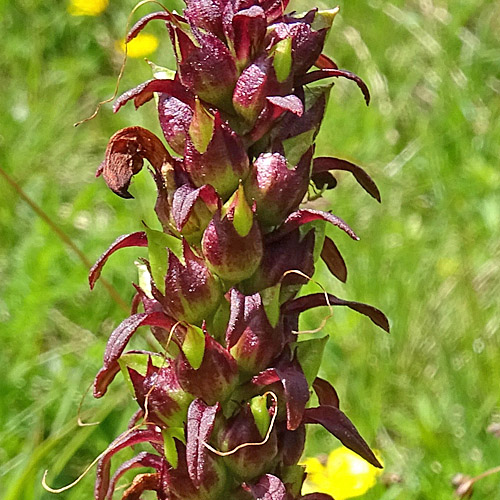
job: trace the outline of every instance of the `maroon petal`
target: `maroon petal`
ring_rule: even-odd
[[[135,468],[144,467],[148,467],[153,468],[159,471],[163,468],[164,462],[160,456],[145,452],[141,452],[135,457],[123,463],[115,472],[109,484],[106,500],[111,500],[118,481],[126,472]]]
[[[244,485],[245,490],[251,493],[256,500],[287,500],[287,495],[286,488],[280,479],[275,476],[270,474],[266,474],[254,485]]]
[[[268,369],[253,378],[252,383],[256,385],[270,385],[279,381],[283,387],[287,409],[287,426],[288,430],[294,430],[298,428],[302,422],[305,407],[309,399],[309,389],[307,381],[301,368],[297,361],[280,363],[278,367]]]
[[[201,29],[214,34],[221,39],[223,39],[224,35],[222,23],[222,16],[223,14],[225,1],[221,0],[187,0],[186,3],[187,7],[185,10],[185,14],[189,22],[192,27]]]
[[[160,93],[158,103],[158,111],[160,124],[165,138],[168,143],[177,154],[183,155],[186,141],[189,133],[189,129],[193,116],[192,106],[168,94]]]
[[[278,96],[271,96],[266,99],[268,104],[259,115],[252,130],[247,135],[247,139],[250,143],[254,143],[260,139],[271,130],[279,118],[288,111],[300,118],[303,112],[303,104],[297,96],[292,95],[282,97]]]
[[[112,442],[108,447],[106,451],[97,464],[97,477],[94,490],[95,500],[103,500],[107,497],[110,480],[110,460],[117,452],[127,447],[146,442],[159,444],[163,444],[163,438],[161,433],[151,429],[141,430],[143,429],[137,429],[131,432],[127,431]]]
[[[325,236],[324,244],[321,253],[321,257],[326,264],[331,273],[341,281],[346,283],[347,275],[347,269],[343,258],[334,242],[329,238]]]
[[[380,193],[373,179],[368,175],[364,169],[348,161],[336,158],[324,157],[315,158],[313,162],[313,175],[333,170],[339,170],[348,171],[352,173],[359,184],[374,198],[380,202],[381,200]]]
[[[315,66],[323,70],[326,69],[338,69],[338,67],[336,63],[330,58],[324,54],[320,54],[315,63]]]
[[[259,0],[259,3],[265,11],[268,23],[269,24],[283,16],[284,12],[288,5],[290,0]]]
[[[103,366],[96,376],[94,382],[94,397],[99,398],[105,394],[108,386],[114,378],[119,369],[118,360],[132,336],[140,326],[154,326],[163,328],[169,331],[175,324],[175,320],[161,312],[155,312],[150,314],[144,313],[137,314],[130,317],[123,321],[112,333],[108,341],[105,352]]]
[[[147,247],[148,243],[146,233],[142,231],[120,236],[116,239],[107,250],[103,253],[92,267],[89,273],[89,277],[88,278],[91,291],[94,287],[96,282],[100,276],[103,267],[111,255],[118,250],[122,248],[133,247]]]
[[[235,14],[232,20],[230,33],[236,57],[240,64],[245,64],[246,61],[252,60],[259,51],[265,39],[266,31],[266,19],[264,11],[261,7],[255,5],[247,9],[241,10]]]
[[[143,17],[133,26],[125,38],[127,43],[134,39],[147,25],[150,21],[154,20],[158,20],[171,21],[173,17],[172,13],[165,11],[161,11],[157,12],[154,12]]]
[[[338,227],[348,234],[353,240],[359,240],[359,239],[352,229],[340,218],[330,213],[311,209],[301,209],[291,214],[277,230],[267,236],[266,243],[270,243],[276,241],[304,224],[317,220],[323,220],[332,224]]]
[[[162,79],[152,79],[122,94],[116,101],[113,107],[115,113],[124,105],[133,98],[135,107],[138,108],[153,98],[154,92],[165,94],[176,98],[189,105],[193,103],[193,97],[191,93],[176,80]]]
[[[372,322],[386,331],[390,333],[390,326],[387,318],[381,310],[367,304],[341,299],[331,294],[327,294],[328,298],[328,303],[325,294],[319,293],[301,297],[290,302],[285,305],[286,313],[297,314],[316,307],[326,306],[329,304],[332,306],[346,306],[370,318]]]
[[[213,406],[209,406],[199,399],[195,399],[191,404],[188,411],[186,452],[187,464],[189,476],[197,488],[202,484],[205,478],[205,469],[208,451],[205,445],[209,440],[214,427],[215,418],[220,408],[219,402]]]
[[[317,377],[314,381],[313,388],[318,398],[320,405],[333,406],[339,409],[339,398],[337,393],[333,386],[327,381],[321,378]]]
[[[364,95],[367,106],[370,102],[370,95],[369,90],[367,86],[363,80],[358,76],[351,72],[345,70],[333,69],[325,69],[310,72],[300,77],[296,83],[297,86],[301,86],[317,81],[321,79],[333,77],[342,77],[354,81],[358,86]]]
[[[359,434],[356,428],[344,413],[334,406],[322,406],[306,409],[304,413],[304,423],[309,424],[320,424],[342,442],[342,444],[359,455],[376,468],[382,468],[382,466],[373,453],[366,442]]]

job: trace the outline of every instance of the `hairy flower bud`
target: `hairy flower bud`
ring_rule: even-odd
[[[150,421],[155,422],[158,426],[163,427],[169,426],[174,427],[181,427],[185,421],[188,406],[192,399],[183,389],[180,385],[174,369],[169,361],[164,367],[155,367],[152,362],[151,357],[149,357],[145,375],[141,375],[138,371],[128,367],[128,371],[134,390],[137,402],[143,410],[147,411]]]
[[[225,464],[237,477],[246,480],[252,480],[258,477],[266,471],[274,461],[278,451],[277,434],[274,429],[271,433],[267,442],[259,446],[250,446],[244,447],[235,453],[225,457]],[[245,404],[237,414],[228,421],[218,439],[221,452],[232,450],[246,443],[261,443],[266,435],[262,435],[257,427],[252,413],[248,404]]]
[[[225,401],[233,391],[237,382],[238,376],[238,371],[236,363],[231,354],[210,336],[205,331],[205,340],[204,355],[200,366],[195,370],[183,353],[178,356],[175,363],[175,368],[180,384],[185,391],[205,401],[208,405],[212,405],[219,401]]]
[[[169,315],[178,320],[199,325],[216,309],[222,296],[221,286],[219,280],[213,276],[206,266],[204,260],[196,256],[188,244],[184,240],[183,249],[185,265],[183,265],[173,252],[169,251],[168,262],[168,270],[165,280],[165,296],[163,304]]]
[[[257,209],[256,214],[259,221],[267,228],[279,225],[293,209],[297,207],[305,195],[309,184],[312,156],[312,147],[302,157],[297,165],[289,166],[286,158],[280,153],[264,153],[259,156],[254,163],[250,174],[245,183],[245,192],[249,200],[255,201]]]
[[[235,208],[233,206],[222,219],[220,213],[216,213],[204,233],[202,240],[202,250],[210,269],[222,279],[231,283],[238,282],[250,277],[257,270],[263,255],[263,250],[261,233],[257,223],[254,220],[249,231],[244,237],[239,234],[234,225]]]
[[[191,138],[187,138],[185,152],[184,167],[195,186],[202,186],[208,184],[214,187],[218,193],[223,199],[227,199],[237,187],[240,179],[245,179],[249,170],[249,159],[241,140],[227,124],[223,123],[219,112],[217,112],[211,125],[203,125],[204,127],[211,126],[210,134],[211,138],[204,150],[198,147]]]

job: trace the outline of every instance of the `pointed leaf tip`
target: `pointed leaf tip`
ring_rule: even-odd
[[[382,468],[382,466],[366,442],[346,415],[339,409],[333,406],[320,405],[319,407],[306,409],[304,413],[304,423],[311,424],[320,424],[342,442],[342,444],[356,453],[363,458],[369,463],[375,467]]]

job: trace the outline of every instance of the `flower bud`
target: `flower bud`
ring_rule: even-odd
[[[261,233],[257,223],[253,221],[247,234],[243,237],[239,234],[235,226],[235,207],[233,206],[224,217],[220,217],[220,211],[215,214],[203,235],[202,242],[202,250],[209,268],[222,279],[232,283],[244,280],[252,275],[258,267],[262,258],[263,250]]]
[[[173,192],[171,212],[176,230],[189,241],[198,244],[201,239],[203,232],[208,225],[213,215],[220,206],[220,199],[215,190],[212,186],[206,185],[196,189],[187,184],[185,184]]]
[[[165,138],[172,149],[178,154],[183,155],[189,128],[193,115],[192,107],[178,99],[167,95],[160,92],[159,97],[158,106],[159,120]]]
[[[193,398],[183,390],[176,375],[174,368],[169,363],[160,368],[154,366],[149,356],[146,374],[144,375],[128,366],[128,371],[134,390],[137,402],[143,410],[148,412],[148,419],[163,428],[167,427],[178,427],[183,426],[186,416],[188,407]]]
[[[279,225],[293,209],[299,205],[307,191],[310,175],[312,156],[312,147],[302,157],[297,165],[289,168],[286,158],[278,152],[261,154],[254,163],[250,174],[245,183],[245,191],[248,199],[256,202],[257,209],[256,216],[264,227],[271,227]]]
[[[219,108],[229,110],[231,109],[231,97],[238,75],[237,69],[232,55],[224,43],[213,34],[198,32],[195,41],[193,36],[176,27],[171,29],[171,35],[176,53],[178,64],[178,74],[183,85],[203,100]]]
[[[225,463],[229,470],[239,478],[250,481],[256,478],[265,472],[272,464],[277,454],[278,448],[277,439],[275,430],[273,430],[270,435],[266,443],[259,446],[250,446],[244,447],[229,456],[225,457]],[[230,419],[219,437],[220,442],[219,447],[223,452],[235,449],[237,447],[246,443],[261,443],[265,437],[259,431],[257,427],[249,405],[245,404],[238,414]]]
[[[236,83],[233,95],[233,105],[238,114],[242,116],[248,123],[253,124],[266,105],[268,96],[287,95],[291,90],[291,84],[289,80],[282,82],[278,81],[273,63],[273,57],[261,56],[244,70]]]
[[[233,288],[230,293],[231,315],[226,334],[226,343],[241,370],[248,373],[254,373],[266,369],[273,359],[281,352],[284,341],[284,335],[280,322],[274,328],[270,322],[261,297],[259,293],[247,297],[237,290]]]
[[[225,401],[235,388],[238,377],[238,371],[236,362],[229,352],[213,339],[209,334],[205,332],[205,346],[203,359],[198,369],[194,369],[184,354],[182,353],[178,356],[175,362],[175,368],[180,384],[184,390],[196,397],[201,398],[207,405],[214,405],[215,403]]]
[[[184,166],[195,186],[199,187],[208,184],[213,186],[221,197],[225,200],[232,194],[237,187],[240,179],[246,178],[249,170],[249,159],[241,140],[231,129],[227,124],[223,123],[218,111],[212,120],[208,145],[204,149],[200,140],[195,140],[193,128],[191,136],[186,142]],[[199,126],[205,128],[210,125],[205,120]],[[202,129],[199,135],[206,135]]]
[[[206,458],[203,477],[200,485],[196,488],[189,475],[187,466],[186,449],[185,445],[176,440],[176,445],[178,457],[178,464],[177,468],[170,467],[165,470],[164,475],[164,482],[170,498],[178,500],[219,500],[224,489],[226,482],[227,475],[225,467],[221,459],[210,454]]]
[[[165,280],[165,296],[163,304],[169,315],[178,320],[200,325],[203,320],[214,312],[222,296],[222,292],[220,282],[209,270],[206,266],[204,260],[196,256],[186,241],[183,241],[183,250],[185,265],[181,264],[180,260],[170,250],[168,258],[168,270]]]
[[[271,26],[271,37],[275,43],[291,37],[292,43],[293,65],[293,71],[295,75],[305,74],[311,68],[322,52],[326,37],[335,17],[338,12],[338,8],[327,11],[319,11],[315,9],[304,14],[302,18],[287,16],[286,15],[283,22],[279,22]]]

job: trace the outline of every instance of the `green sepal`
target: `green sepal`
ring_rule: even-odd
[[[203,360],[205,348],[205,335],[201,329],[194,325],[188,324],[186,328],[186,335],[182,346],[182,350],[186,358],[192,367],[192,368],[196,370],[200,367]]]
[[[332,25],[335,18],[341,9],[337,6],[336,8],[325,10],[321,10],[317,12],[311,25],[311,28],[316,31],[324,29],[330,29]]]
[[[195,98],[195,107],[193,117],[189,129],[189,135],[197,151],[202,154],[206,152],[209,145],[212,139],[214,132],[215,117],[203,106],[198,98]]]
[[[163,79],[174,80],[174,79],[176,75],[176,71],[165,67],[160,66],[146,58],[146,62],[148,63],[151,68],[154,77],[158,79]]]
[[[305,153],[310,149],[313,144],[316,131],[315,127],[296,136],[287,139],[283,141],[284,155],[287,160],[287,165],[289,169],[295,168],[298,164]]]
[[[126,353],[121,356],[118,361],[122,374],[133,396],[135,393],[128,369],[131,368],[143,376],[146,375],[149,357],[151,358],[153,365],[158,368],[164,366],[165,362],[164,358],[159,355],[153,355],[141,353]]]
[[[313,254],[313,259],[316,263],[321,254],[325,239],[326,229],[327,222],[322,220],[317,220],[315,221],[309,222],[300,227],[299,229],[302,239],[312,230],[316,231],[315,232],[315,242]]]
[[[212,317],[207,319],[207,329],[211,334],[219,343],[223,343],[227,328],[230,316],[230,303],[226,300],[221,300],[219,305]]]
[[[176,470],[178,466],[178,455],[176,447],[174,438],[178,439],[185,444],[185,435],[183,427],[171,427],[162,430],[162,434],[164,442],[164,447],[165,457],[168,463]]]
[[[277,325],[279,320],[280,314],[280,299],[281,283],[277,283],[277,284],[271,287],[265,289],[260,292],[261,297],[265,312],[270,323],[273,328]]]
[[[243,186],[240,182],[238,189],[226,204],[227,207],[234,203],[233,225],[238,234],[242,237],[246,237],[252,228],[254,220],[254,214],[247,201],[245,195]]]
[[[296,349],[296,356],[301,366],[309,386],[310,388],[318,374],[322,359],[325,347],[329,337],[327,335],[322,338],[316,338],[304,341],[298,343]]]
[[[148,267],[143,263],[135,260],[134,264],[136,265],[138,272],[138,278],[139,286],[144,293],[148,298],[153,299],[152,291],[151,286],[151,275],[149,272]]]
[[[145,228],[148,240],[149,262],[154,283],[160,292],[163,294],[165,293],[165,278],[168,268],[168,254],[166,248],[170,249],[183,263],[182,241],[178,238],[164,233],[160,231],[153,230],[147,227]]]
[[[273,62],[273,66],[276,74],[277,80],[281,83],[285,81],[290,75],[292,67],[292,39],[293,38],[289,37],[282,40],[275,45],[272,50],[272,54],[274,55]]]
[[[270,417],[267,405],[267,396],[255,396],[250,402],[250,408],[256,425],[262,438],[265,437],[269,429],[270,421]]]

